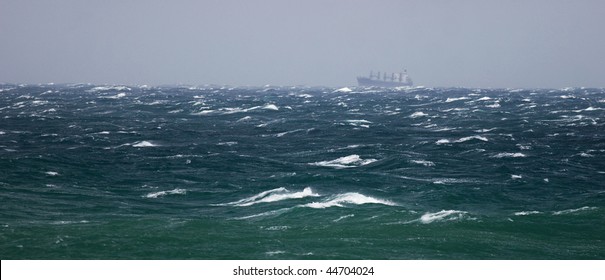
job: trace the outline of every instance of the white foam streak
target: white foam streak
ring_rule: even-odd
[[[423,112],[419,111],[420,112],[415,112],[409,116],[412,118],[415,118],[428,116],[429,115]]]
[[[377,161],[377,159],[362,159],[359,155],[353,154],[355,155],[351,155],[327,161],[322,161],[313,163],[309,163],[309,165],[312,165],[326,167],[331,167],[339,169],[342,168],[349,168],[367,165]]]
[[[419,221],[425,224],[431,223],[436,221],[447,220],[454,220],[462,218],[467,212],[463,211],[455,210],[444,210],[434,213],[426,213],[420,217]]]
[[[465,100],[471,99],[468,97],[460,97],[458,98],[447,98],[445,102],[448,103],[456,101]]]
[[[514,215],[517,216],[524,216],[538,214],[542,213],[539,211],[521,211],[519,212],[515,212]]]
[[[223,204],[221,205],[245,206],[249,206],[260,203],[267,203],[280,201],[290,199],[299,199],[307,197],[316,197],[320,195],[313,192],[313,190],[309,187],[304,188],[302,191],[296,192],[291,192],[286,189],[282,187],[283,188],[278,188],[267,191],[265,191],[251,197],[239,200],[234,202]]]
[[[434,162],[425,160],[411,160],[412,163],[420,164],[425,166],[428,167],[435,166]]]
[[[182,189],[178,188],[177,189],[166,191],[164,191],[149,193],[143,197],[147,198],[156,198],[167,195],[174,194],[186,194],[186,189]]]
[[[598,209],[597,207],[593,207],[585,206],[580,208],[574,209],[570,209],[558,211],[553,212],[553,215],[561,215],[573,213],[581,211],[594,210]]]
[[[149,141],[141,141],[132,144],[132,147],[157,147],[160,146]]]
[[[338,89],[332,92],[334,92],[334,93],[338,92],[343,93],[348,93],[353,91],[353,90],[347,87],[343,87],[343,88]]]
[[[348,204],[358,205],[365,204],[381,204],[391,206],[396,206],[396,204],[390,201],[376,198],[370,196],[366,196],[359,193],[352,192],[348,193],[339,194],[334,196],[329,199],[322,202],[312,202],[301,206],[311,208],[320,209],[332,207],[343,207]]]
[[[255,106],[248,108],[230,107],[222,108],[214,110],[210,109],[203,110],[199,112],[195,113],[192,114],[194,115],[213,115],[211,114],[225,115],[246,112],[248,112],[260,109],[267,110],[276,111],[280,109],[275,105],[273,104],[267,104],[263,106]]]
[[[520,158],[527,157],[525,154],[521,153],[508,153],[504,152],[506,153],[499,153],[490,157],[494,158]]]
[[[470,136],[461,138],[453,141],[446,139],[441,139],[436,142],[436,144],[440,144],[457,143],[461,143],[472,140],[478,140],[486,142],[490,141],[488,139],[488,138],[482,136],[476,135],[472,136]]]

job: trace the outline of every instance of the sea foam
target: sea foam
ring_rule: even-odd
[[[442,144],[457,143],[461,143],[473,140],[479,140],[484,142],[488,142],[490,140],[489,139],[483,136],[477,135],[473,135],[475,136],[470,136],[461,138],[456,140],[442,139],[436,141],[436,144]]]
[[[490,157],[495,158],[519,158],[526,157],[528,156],[522,153],[516,152],[518,153],[511,153],[505,152],[503,153],[499,153]]]
[[[343,207],[349,204],[353,205],[370,204],[381,204],[389,206],[396,206],[397,204],[387,200],[380,199],[354,192],[349,192],[335,195],[321,202],[313,202],[301,206],[307,207],[319,209],[333,207]]]
[[[309,165],[312,165],[326,167],[331,167],[339,169],[342,168],[349,168],[367,165],[377,161],[377,159],[362,159],[359,155],[353,154],[355,155],[351,155],[327,161],[322,161],[313,163],[309,163]]]
[[[438,212],[432,213],[426,213],[420,217],[419,221],[422,223],[426,224],[431,223],[437,221],[450,220],[454,220],[461,219],[468,212],[456,210],[443,210]]]
[[[140,141],[138,142],[134,143],[133,142],[132,147],[156,147],[160,146],[156,144],[149,141]]]
[[[558,211],[553,212],[553,215],[560,215],[569,214],[581,211],[595,210],[599,208],[595,207],[584,206],[584,207],[573,209],[569,209]]]
[[[149,193],[143,196],[146,198],[156,198],[168,195],[175,194],[186,194],[186,189],[183,189],[177,188],[172,190],[166,191],[162,191]]]
[[[280,201],[290,199],[298,199],[308,197],[316,197],[321,195],[316,193],[309,187],[304,188],[302,191],[296,192],[292,192],[282,187],[262,192],[253,196],[246,198],[233,202],[220,205],[245,206],[249,206],[260,203],[267,203]]]

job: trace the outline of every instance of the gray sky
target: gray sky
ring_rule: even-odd
[[[164,84],[295,85],[347,86],[356,84],[356,75],[368,75],[370,70],[396,72],[406,68],[416,84],[434,87],[446,86],[479,87],[542,87],[557,88],[571,86],[605,87],[605,0],[511,0],[507,1],[471,0],[373,0],[257,0],[165,0],[0,0],[0,81],[13,83],[82,82],[117,84]]]

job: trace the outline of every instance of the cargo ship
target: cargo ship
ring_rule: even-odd
[[[375,75],[373,71],[371,71],[369,77],[357,77],[358,85],[365,87],[391,87],[412,86],[413,84],[412,80],[408,75],[406,69],[402,72],[398,73],[391,73],[389,76],[385,71],[381,77],[381,72],[377,72]]]

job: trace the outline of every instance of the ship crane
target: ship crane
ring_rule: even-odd
[[[389,80],[387,72],[382,72],[378,71],[375,75],[374,71],[370,71],[369,77],[357,77],[358,82],[359,86],[365,86],[388,87],[410,86],[414,85],[407,73],[407,69],[404,69],[403,72],[396,73],[392,72]]]

